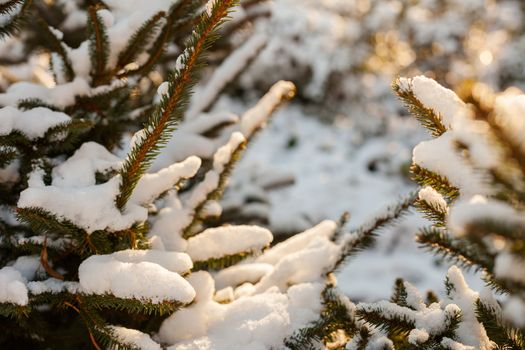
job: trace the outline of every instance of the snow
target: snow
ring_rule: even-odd
[[[503,221],[510,225],[521,225],[525,224],[525,218],[516,210],[503,202],[487,198],[483,196],[478,195],[466,200],[462,200],[458,202],[452,207],[447,224],[455,235],[463,236],[469,223],[473,223],[477,221],[492,220]]]
[[[238,264],[219,271],[214,277],[214,279],[218,289],[222,289],[228,286],[235,287],[245,282],[249,282],[253,284],[259,281],[264,276],[271,272],[273,268],[272,264],[262,263],[250,263],[246,264]]]
[[[5,303],[11,303],[23,306],[27,305],[29,300],[28,297],[28,291],[26,285],[26,281],[19,271],[12,267],[7,266],[0,269],[0,302]]]
[[[148,334],[143,333],[137,330],[118,326],[108,326],[113,335],[121,342],[125,344],[131,345],[138,348],[142,350],[161,350],[161,345],[153,341]]]
[[[264,291],[276,286],[281,290],[286,290],[287,286],[307,282],[313,282],[317,281],[332,268],[339,257],[340,248],[325,237],[315,237],[308,245],[301,250],[285,256],[276,264],[273,271],[263,277],[255,286],[255,291],[260,292]]]
[[[507,279],[513,282],[521,284],[525,284],[525,261],[522,257],[508,253],[503,252],[498,254],[495,260],[494,272],[497,278],[502,279]]]
[[[260,51],[266,44],[267,40],[265,36],[261,34],[256,34],[248,39],[241,47],[228,56],[224,62],[215,70],[212,76],[203,89],[197,90],[193,96],[191,106],[185,117],[191,120],[204,111],[206,107],[210,106],[227,84],[233,80]]]
[[[202,211],[202,216],[206,218],[211,217],[220,217],[222,213],[222,208],[219,202],[215,200],[210,200],[205,203],[205,204]]]
[[[191,259],[187,254],[178,252],[172,252],[153,250],[139,250],[129,249],[127,250],[118,251],[112,254],[112,257],[121,262],[135,263],[139,263],[143,261],[157,264],[168,270],[182,275],[188,273],[193,266]]]
[[[195,291],[187,281],[178,274],[167,269],[156,263],[145,260],[134,262],[137,257],[133,255],[121,254],[117,253],[107,255],[93,255],[82,262],[79,267],[79,281],[82,292],[88,294],[111,294],[119,298],[132,298],[156,304],[168,301],[176,301],[186,304],[191,302],[195,296]],[[159,257],[155,251],[150,257],[154,262]]]
[[[408,336],[408,340],[410,344],[417,345],[423,343],[427,341],[429,337],[429,335],[426,331],[422,330],[416,328],[411,331],[410,332]]]
[[[233,154],[245,140],[244,136],[238,132],[234,132],[230,137],[227,143],[220,147],[215,153],[213,157],[213,169],[207,172],[203,181],[198,184],[187,199],[186,204],[188,208],[194,209],[206,201],[208,195],[218,187],[221,173],[224,171],[225,167],[230,161]]]
[[[162,97],[168,93],[169,89],[170,82],[164,82],[160,84],[157,90],[157,94],[161,97]]]
[[[255,226],[242,225],[240,226],[225,226],[207,229],[188,240],[187,253],[191,257],[193,261],[206,261],[213,258],[220,258],[225,256],[248,252],[256,252],[269,245],[273,238],[272,234],[269,230]]]
[[[239,132],[234,132],[231,136],[229,140],[224,146],[220,147],[214,155],[213,162],[213,166],[214,170],[221,174],[224,170],[224,167],[229,163],[233,154],[239,147],[242,143],[246,141],[245,137]]]
[[[122,162],[120,158],[114,155],[101,145],[94,142],[86,142],[81,145],[70,158],[53,168],[52,173],[52,185],[60,187],[76,187],[91,186],[96,184],[96,173],[105,173],[111,170],[118,170]]]
[[[270,115],[282,101],[283,99],[292,97],[295,93],[295,87],[292,82],[280,81],[273,86],[259,101],[256,105],[244,113],[241,119],[241,126],[240,124],[241,131],[245,137],[249,138],[255,130],[262,126]]]
[[[13,18],[13,16],[15,16],[19,13],[21,9],[23,4],[20,2],[10,9],[9,12],[0,14],[0,26],[4,26],[8,24]]]
[[[461,272],[458,267],[453,266],[449,269],[447,277],[449,281],[454,287],[450,296],[452,302],[458,305],[461,310],[462,318],[462,322],[458,325],[456,333],[458,341],[466,345],[482,350],[488,350],[493,348],[493,343],[489,340],[483,325],[477,321],[475,310],[475,302],[480,297],[479,293],[469,288]]]
[[[27,280],[31,280],[34,279],[37,272],[40,268],[40,257],[36,255],[29,256],[21,256],[17,258],[15,262],[10,266],[18,271],[21,275],[21,276]]]
[[[334,234],[336,227],[336,223],[332,221],[326,220],[311,228],[286,240],[286,241],[278,243],[269,250],[259,257],[257,258],[257,262],[261,263],[276,264],[284,258],[305,249],[307,247],[318,238],[329,238]]]
[[[115,21],[115,20],[112,13],[108,10],[106,9],[102,9],[97,11],[97,15],[102,19],[102,22],[106,28],[112,27]]]
[[[412,188],[399,170],[410,158],[407,151],[418,138],[411,123],[393,118],[385,122],[384,116],[398,115],[399,105],[384,97],[390,75],[404,67],[413,74],[415,65],[433,71],[413,48],[403,48],[406,33],[414,33],[415,46],[432,44],[432,51],[459,52],[461,57],[478,57],[475,42],[485,42],[483,50],[497,59],[493,39],[469,31],[470,22],[462,19],[462,11],[467,9],[496,31],[504,32],[496,21],[477,16],[485,4],[480,0],[446,2],[443,6],[455,9],[442,15],[433,11],[436,1],[424,1],[408,9],[399,1],[276,0],[274,15],[264,26],[256,23],[245,30],[256,32],[196,93],[191,109],[196,114],[183,122],[169,143],[170,150],[160,157],[140,181],[123,214],[113,205],[120,179],[117,175],[104,184],[96,184],[96,173],[108,174],[120,168],[123,161],[96,143],[85,144],[70,159],[53,158],[52,186],[44,186],[42,169],[37,168],[29,174],[28,186],[18,201],[20,207],[39,206],[84,228],[89,233],[99,229],[120,230],[147,219],[152,228],[149,237],[153,251],[126,250],[107,256],[92,256],[81,265],[80,284],[69,284],[53,279],[28,282],[26,288],[33,294],[64,291],[111,293],[159,302],[168,298],[183,298],[194,303],[166,319],[156,339],[177,349],[198,348],[277,348],[293,330],[317,318],[320,309],[319,296],[326,274],[340,250],[331,240],[336,228],[335,220],[347,209],[352,215],[344,234],[377,214],[377,208]],[[414,161],[449,178],[451,183],[461,188],[461,199],[452,207],[449,227],[458,232],[472,219],[491,215],[522,224],[519,213],[491,199],[482,174],[470,167],[467,158],[454,156],[456,140],[470,145],[473,164],[488,167],[496,164],[499,154],[491,154],[489,144],[476,141],[488,125],[472,120],[454,93],[421,76],[400,82],[403,89],[411,89],[420,100],[441,114],[449,130],[442,138],[420,144],[414,152]],[[446,264],[437,265],[431,256],[417,251],[412,240],[417,227],[429,224],[413,214],[382,233],[375,246],[361,254],[338,274],[342,290],[356,300],[387,298],[394,278],[400,275],[423,289],[439,289]],[[292,55],[290,75],[307,79],[299,82],[302,95],[324,103],[319,109],[292,104],[281,112],[271,128],[254,141],[232,180],[233,200],[203,202],[218,185],[220,173],[244,138],[237,132],[224,144],[232,131],[240,129],[247,139],[268,120],[269,112],[295,90],[290,83],[278,83],[255,107],[242,114],[245,108],[228,99],[218,100],[216,109],[236,109],[239,115],[212,112],[201,113],[223,87],[267,40],[269,48],[255,60],[263,63],[241,77],[241,83],[267,81],[289,69],[285,62]],[[453,299],[426,307],[415,287],[407,283],[408,303],[415,308],[416,327],[408,338],[416,345],[438,330],[445,318],[464,308],[467,321],[460,334],[467,346],[445,338],[441,344],[452,349],[487,349],[482,328],[473,317],[472,300],[480,295],[468,287],[459,272],[451,268],[448,276],[458,286]],[[268,230],[251,226],[229,226],[209,229],[187,241],[180,236],[181,230],[191,223],[197,206],[204,204],[202,215],[218,215],[225,203],[259,219],[267,219],[272,230],[285,236],[315,226],[239,264],[213,274],[198,272],[180,278],[191,269],[192,261],[268,246],[272,236]],[[20,98],[35,97],[64,108],[74,102],[76,96],[93,94],[88,85],[90,65],[86,42],[71,51],[77,80],[51,88],[36,84],[12,85],[0,97],[0,105],[15,106]],[[157,11],[173,3],[167,0],[106,1],[111,11],[98,11],[108,28],[111,49],[110,70],[130,33]],[[517,142],[523,145],[523,100],[510,94],[497,102],[497,121],[509,129]],[[391,66],[383,62],[385,72],[374,73],[377,58],[361,41],[383,41],[382,28],[401,48]],[[35,278],[40,261],[37,256],[12,262],[13,273],[3,273],[10,284]],[[496,259],[496,274],[522,282],[523,262],[503,252]],[[213,156],[213,167],[193,192],[171,189],[180,179],[194,177],[202,162],[208,167]],[[114,326],[114,330],[126,342],[159,348],[146,333]],[[467,75],[478,76],[470,65],[459,66],[436,53],[435,57],[451,69],[445,81],[460,81]],[[332,96],[345,97],[350,103],[351,119],[343,115],[321,124],[322,112],[334,117]],[[446,212],[447,202],[428,186],[420,190],[419,198]],[[73,28],[80,12],[72,2],[66,2],[68,20],[60,28]],[[393,348],[392,342],[380,335],[374,335],[368,348]],[[271,7],[267,3],[248,6],[240,17],[263,13]],[[511,300],[503,305],[522,320],[523,303]],[[215,139],[203,136],[221,124],[235,124]],[[18,177],[18,164],[0,171],[2,181]],[[364,114],[377,129],[364,131],[359,115]],[[44,236],[16,237],[17,242],[30,241],[43,243]],[[468,52],[458,51],[463,35],[469,37]],[[365,104],[347,97],[361,95],[372,101]],[[176,69],[182,67],[186,51],[176,61]],[[142,136],[140,131],[132,137],[131,148]],[[241,32],[231,43],[240,42],[247,38]],[[264,63],[285,68],[268,71]],[[157,90],[162,96],[168,88],[165,82]],[[515,13],[508,22],[522,23]],[[476,287],[481,284],[476,276],[469,276]],[[246,101],[258,92],[248,91]],[[350,74],[357,66],[361,75]],[[0,88],[7,86],[0,75]],[[154,284],[160,289],[145,291]],[[0,50],[16,54],[16,49]],[[501,14],[488,10],[495,18]],[[64,242],[49,241],[49,246]],[[476,345],[473,336],[482,340]]]
[[[115,176],[105,183],[97,185],[78,187],[59,187],[54,185],[41,187],[30,187],[21,192],[17,207],[24,208],[41,207],[60,218],[68,220],[90,233],[99,230],[106,230],[117,231],[129,228],[133,223],[145,221],[147,217],[147,212],[146,208],[131,205],[126,212],[122,213],[116,206],[114,200],[119,192],[120,176]]]
[[[244,297],[227,304],[219,304],[211,300],[203,300],[187,308],[178,311],[164,321],[159,332],[159,338],[164,342],[172,345],[167,348],[171,350],[204,349],[226,350],[231,349],[264,349],[281,347],[284,338],[295,330],[316,319],[321,308],[319,296],[324,284],[300,284],[290,288],[287,293],[279,293],[274,291],[249,297]]]
[[[445,213],[449,210],[446,202],[441,194],[440,194],[430,186],[426,186],[418,192],[418,198],[437,210],[437,211]]]
[[[380,312],[383,318],[392,320],[403,318],[414,324],[415,328],[410,331],[408,339],[411,344],[417,345],[426,341],[430,336],[442,334],[451,320],[461,313],[461,320],[455,332],[456,338],[461,344],[477,349],[484,350],[491,349],[493,345],[488,338],[482,324],[477,321],[475,309],[475,302],[480,298],[479,294],[468,287],[458,267],[452,266],[447,273],[448,281],[452,286],[452,290],[448,292],[448,297],[438,303],[434,303],[427,306],[420,300],[420,304],[415,310],[389,302],[385,300],[374,303],[359,303],[356,308],[369,312]],[[413,294],[415,289],[409,288],[408,292]]]
[[[20,100],[31,99],[39,99],[46,103],[60,108],[64,108],[75,103],[75,96],[89,95],[90,89],[88,84],[84,79],[77,77],[71,82],[58,85],[52,88],[50,88],[34,83],[22,81],[10,85],[5,93],[0,93],[0,105],[9,106],[16,106]],[[87,52],[85,57],[89,57]],[[74,61],[72,56],[72,61]]]
[[[137,203],[143,205],[151,203],[164,192],[172,188],[183,179],[187,179],[193,177],[197,172],[201,165],[201,161],[200,158],[192,156],[182,162],[174,164],[155,173],[148,173],[143,175],[138,182],[129,201],[133,203]]]
[[[71,119],[69,116],[61,112],[56,112],[46,108],[39,107],[25,111],[21,111],[15,108],[8,106],[0,109],[0,135],[7,135],[16,130],[27,136],[31,140],[43,137],[47,131],[53,127],[66,123]]]
[[[186,209],[182,208],[182,205],[175,192],[167,192],[169,193],[165,196],[166,204],[159,212],[154,222],[148,235],[149,238],[155,242],[154,249],[181,251],[185,251],[187,247],[187,241],[181,237],[181,230],[191,222],[190,212]]]
[[[199,115],[192,118],[186,118],[183,123],[179,127],[178,131],[179,129],[185,133],[196,133],[201,134],[206,132],[222,124],[233,124],[239,122],[239,117],[233,113],[227,112],[218,112],[216,113],[200,113]]]
[[[432,140],[420,142],[413,150],[413,162],[421,167],[434,172],[447,178],[452,185],[460,189],[462,195],[468,197],[478,194],[487,194],[489,190],[483,180],[484,180],[480,173],[476,172],[461,156],[457,151],[454,142],[454,137],[451,131],[447,131],[439,137]]]
[[[68,292],[74,294],[78,293],[80,289],[79,283],[77,282],[64,281],[53,278],[51,278],[41,281],[32,281],[28,282],[27,287],[32,295],[37,295],[45,293],[50,293],[55,294],[64,292]]]
[[[518,297],[514,296],[508,299],[504,305],[503,312],[504,316],[512,322],[518,327],[524,328],[525,324],[525,318],[522,316],[525,315],[525,302]]]

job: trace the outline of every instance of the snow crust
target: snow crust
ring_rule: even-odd
[[[195,291],[188,282],[177,273],[167,269],[155,262],[160,262],[174,269],[179,269],[188,263],[182,257],[181,261],[174,260],[166,261],[170,256],[154,251],[152,253],[146,252],[141,256],[128,252],[122,253],[118,252],[108,255],[93,255],[82,262],[79,267],[79,279],[81,291],[88,294],[111,294],[120,298],[132,298],[153,303],[161,303],[167,301],[177,301],[185,304],[191,302],[195,296]]]
[[[64,113],[53,111],[47,108],[39,107],[25,111],[21,111],[12,107],[8,106],[0,109],[0,135],[7,135],[16,130],[22,133],[30,139],[42,138],[48,130],[53,127],[70,121],[70,117]]]
[[[39,99],[48,104],[62,108],[74,104],[75,100],[75,96],[86,95],[91,91],[88,83],[83,78],[77,77],[71,82],[57,85],[51,88],[39,84],[23,81],[11,84],[5,93],[0,93],[0,105],[9,106],[16,106],[20,100],[29,99]],[[81,60],[85,61],[88,57],[86,51],[86,57]]]
[[[443,118],[443,122],[446,126],[450,126],[457,115],[460,115],[465,112],[466,106],[463,101],[461,101],[453,91],[445,88],[432,79],[422,76],[417,76],[411,79],[411,88],[414,94],[425,106],[434,110]]]
[[[147,217],[147,211],[144,207],[134,206],[123,213],[115,206],[114,200],[119,192],[120,176],[115,176],[105,183],[95,185],[80,187],[59,187],[54,185],[41,187],[30,187],[21,192],[17,207],[24,208],[39,207],[45,209],[60,218],[68,220],[83,228],[89,233],[99,230],[108,229],[112,231],[116,231],[123,230],[130,227],[133,223],[145,221]]]
[[[220,258],[224,256],[237,254],[245,252],[256,252],[268,246],[273,239],[271,232],[264,228],[256,226],[240,225],[242,226],[225,226],[207,229],[188,240],[187,253],[191,257],[193,261],[205,261],[214,258]]]
[[[52,173],[52,185],[59,187],[73,187],[92,186],[96,184],[96,173],[105,173],[111,170],[117,170],[120,166],[122,162],[120,158],[109,152],[106,148],[99,144],[94,142],[86,142],[80,146],[70,158],[53,168]]]
[[[197,172],[201,165],[201,161],[200,158],[192,156],[182,162],[174,164],[155,173],[148,173],[142,176],[137,185],[130,199],[130,202],[144,205],[152,202],[162,193],[174,187],[179,181],[193,177]]]
[[[295,93],[295,87],[293,83],[284,81],[280,81],[273,86],[259,101],[256,105],[244,113],[241,119],[241,123],[240,127],[241,131],[245,137],[251,136],[254,131],[262,125],[273,111],[281,102],[284,96],[293,96]]]
[[[479,173],[475,172],[457,152],[454,143],[454,137],[452,132],[448,131],[437,138],[429,141],[423,141],[414,148],[413,153],[413,162],[424,168],[439,174],[447,178],[453,186],[460,188],[461,193],[468,197],[477,194],[485,194],[489,191],[482,178]]]
[[[452,266],[448,272],[448,279],[454,286],[450,296],[453,302],[458,305],[462,313],[462,321],[458,326],[456,333],[458,338],[458,341],[466,345],[482,350],[487,350],[492,349],[493,343],[490,341],[482,324],[477,321],[475,310],[475,302],[480,297],[479,293],[470,289],[458,267]]]
[[[161,345],[153,341],[149,335],[141,332],[137,330],[118,326],[108,326],[114,336],[121,342],[125,344],[131,345],[138,348],[142,350],[161,350]]]
[[[12,267],[7,266],[0,269],[0,302],[4,302],[11,303],[23,306],[28,304],[28,291],[26,285],[26,280],[19,271]]]
[[[418,192],[419,199],[424,201],[432,207],[441,212],[445,213],[449,210],[446,202],[441,194],[440,194],[430,186],[426,186]]]
[[[495,220],[504,222],[510,224],[518,224],[525,225],[525,219],[518,211],[502,202],[487,198],[483,196],[477,195],[469,199],[462,200],[455,203],[450,212],[450,215],[447,224],[456,235],[461,236],[465,233],[466,226],[471,223],[481,220]]]
[[[219,304],[212,300],[208,294],[208,299],[202,299],[189,307],[178,311],[163,322],[159,332],[159,337],[162,341],[172,345],[168,349],[176,350],[189,349],[209,349],[224,350],[237,348],[258,349],[279,348],[282,344],[284,338],[295,330],[316,319],[321,307],[319,299],[323,284],[299,284],[289,288],[286,293],[281,293],[274,290],[265,293],[238,299],[228,304]]]

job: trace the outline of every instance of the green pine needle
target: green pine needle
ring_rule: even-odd
[[[146,124],[143,137],[132,149],[128,156],[120,173],[122,177],[119,194],[116,199],[116,203],[119,208],[123,209],[139,180],[167,142],[172,133],[182,119],[189,103],[189,98],[197,77],[198,68],[203,66],[203,55],[217,38],[217,30],[226,19],[232,7],[236,5],[236,0],[216,1],[209,15],[206,11],[202,14],[200,22],[188,41],[186,48],[181,55],[181,67],[170,73],[168,80],[169,86],[167,94],[163,96],[159,105]]]
[[[104,82],[104,78],[106,71],[106,66],[109,55],[109,40],[107,34],[107,29],[101,17],[97,12],[100,8],[100,6],[90,6],[88,9],[87,28],[89,43],[89,51],[91,63],[91,76],[95,86],[100,85]]]
[[[450,184],[450,182],[444,177],[436,173],[421,167],[417,164],[413,164],[410,169],[410,172],[413,180],[421,186],[430,186],[451,202],[459,196],[459,189]]]
[[[425,128],[429,130],[433,137],[438,137],[447,131],[447,129],[443,123],[441,115],[431,108],[427,108],[415,95],[410,87],[406,89],[401,88],[399,79],[396,79],[392,84],[392,88],[394,91],[406,106],[409,111]]]
[[[501,310],[496,310],[494,307],[484,303],[479,298],[476,302],[476,316],[478,320],[483,326],[489,338],[498,345],[499,349],[517,350],[521,350],[525,349],[525,334],[520,330],[512,326],[504,321],[501,314]]]
[[[164,19],[166,14],[163,10],[154,15],[144,23],[141,26],[133,35],[128,42],[126,47],[119,55],[116,68],[115,70],[117,73],[128,64],[133,62],[144,50],[159,29],[162,19]]]
[[[350,258],[359,252],[368,248],[374,244],[378,231],[390,225],[407,213],[412,206],[417,196],[416,192],[413,192],[400,200],[399,202],[392,206],[387,208],[385,212],[370,222],[362,226],[358,229],[350,233],[348,237],[343,238],[341,244],[342,244],[340,257],[333,267],[331,272],[336,270]]]
[[[484,250],[480,250],[478,246],[464,239],[453,238],[443,230],[438,228],[430,227],[421,230],[416,236],[416,240],[422,247],[446,260],[458,265],[466,269],[473,269],[476,271],[482,271],[488,274],[492,273],[494,266],[494,256],[488,253]]]
[[[347,338],[351,338],[357,333],[359,328],[353,316],[353,310],[349,310],[349,304],[343,302],[339,293],[334,286],[327,285],[322,293],[322,302],[323,306],[320,318],[307,326],[296,331],[289,337],[284,340],[284,344],[291,350],[296,350],[319,349],[323,343],[331,340],[331,337],[336,331],[343,330]]]

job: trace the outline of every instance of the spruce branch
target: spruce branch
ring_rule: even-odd
[[[17,102],[17,105],[18,109],[25,110],[41,107],[47,108],[53,111],[62,111],[61,109],[45,102],[40,99],[36,98],[30,98],[26,99],[22,99]]]
[[[525,349],[525,334],[520,330],[507,323],[502,317],[501,310],[497,310],[495,307],[482,302],[480,299],[477,299],[475,304],[477,321],[481,323],[486,331],[489,338],[498,345],[499,349],[517,350],[521,350]]]
[[[105,74],[110,49],[109,44],[109,40],[107,34],[107,29],[101,17],[98,13],[100,6],[93,5],[88,8],[87,30],[89,42],[89,51],[91,63],[91,76],[95,86],[99,85],[103,82],[103,78]]]
[[[110,328],[100,315],[94,311],[85,307],[82,307],[77,310],[84,323],[88,331],[91,342],[93,346],[96,350],[101,350],[104,348],[108,349],[129,350],[141,350],[135,346],[119,341],[113,330]]]
[[[427,107],[417,98],[412,90],[412,85],[408,80],[409,87],[404,86],[402,85],[399,78],[392,83],[392,88],[408,109],[411,115],[415,116],[418,121],[435,137],[438,137],[447,131],[447,129],[443,123],[441,115],[433,109]]]
[[[46,235],[57,235],[63,237],[78,237],[83,234],[83,230],[74,225],[73,223],[67,220],[61,220],[51,213],[42,208],[34,207],[27,208],[17,208],[16,211],[18,221],[22,223],[30,226],[33,231]]]
[[[400,306],[411,308],[408,304],[407,301],[407,296],[408,296],[404,280],[400,278],[399,278],[395,280],[394,291],[391,298],[390,299],[391,302]]]
[[[2,168],[8,165],[9,164],[17,157],[18,153],[16,149],[16,148],[9,146],[5,146],[0,144],[0,168]]]
[[[87,306],[96,310],[109,310],[124,311],[130,314],[134,314],[135,315],[140,314],[152,316],[165,316],[171,314],[184,306],[184,304],[176,301],[164,301],[160,303],[153,303],[146,300],[130,299],[119,298],[109,294],[105,294],[101,295],[97,294],[82,294],[82,299]]]
[[[23,306],[16,304],[3,302],[1,303],[0,304],[0,316],[12,319],[18,319],[26,317],[26,318],[29,316],[30,312],[30,308],[27,306]]]
[[[350,213],[348,212],[344,212],[340,217],[337,223],[337,227],[334,233],[330,238],[332,242],[337,242],[343,234],[344,233],[344,229],[346,225],[350,219]]]
[[[415,201],[414,206],[419,212],[423,214],[425,218],[433,222],[436,227],[443,227],[447,224],[445,223],[446,217],[446,212],[439,210],[442,208],[437,208],[424,200],[419,199]]]
[[[341,251],[340,256],[332,269],[334,271],[347,261],[351,257],[357,253],[373,245],[377,236],[379,230],[393,223],[408,211],[417,197],[417,192],[413,192],[403,198],[396,204],[390,207],[382,214],[377,217],[373,220],[350,233],[347,237],[343,238],[340,244],[341,246]]]
[[[212,200],[218,200],[221,198],[231,173],[235,165],[240,158],[248,142],[242,141],[233,152],[228,162],[224,165],[223,169],[219,174],[218,184],[214,188],[206,189],[207,185],[205,184],[206,178],[205,175],[204,181],[200,184],[204,190],[208,190],[202,198],[192,209],[192,220],[187,226],[182,229],[182,237],[187,239],[196,234],[195,233],[195,228],[201,223],[204,218],[203,212],[204,212],[206,203]],[[212,175],[216,170],[213,169],[206,174]],[[196,191],[200,190],[197,184]]]
[[[436,173],[421,167],[417,164],[413,164],[410,169],[412,180],[419,184],[421,186],[430,186],[446,198],[451,201],[455,199],[459,196],[459,189],[450,184],[450,182],[444,177]]]
[[[55,53],[61,58],[62,64],[63,73],[66,82],[72,81],[75,77],[75,73],[72,67],[72,63],[67,51],[67,48],[63,41],[57,36],[49,26],[42,18],[37,19],[37,24],[45,41],[45,44],[50,51]]]
[[[116,199],[117,208],[123,209],[140,178],[165,144],[173,131],[181,120],[189,102],[189,96],[197,77],[197,70],[203,63],[202,55],[212,44],[217,38],[217,29],[225,20],[232,7],[236,4],[236,0],[215,1],[209,15],[206,11],[202,14],[200,22],[189,40],[186,48],[180,57],[182,67],[170,73],[168,93],[163,96],[160,104],[147,122],[143,138],[133,147],[120,172],[122,178],[119,193]]]
[[[223,256],[219,258],[213,258],[203,261],[194,261],[192,271],[197,271],[204,270],[208,271],[213,270],[220,270],[234,265],[244,260],[249,257],[256,256],[254,255],[260,254],[260,250],[256,250],[252,251],[249,251]]]
[[[416,237],[416,241],[423,247],[429,251],[468,270],[472,268],[476,271],[482,271],[487,274],[491,274],[494,266],[494,257],[484,250],[480,250],[478,246],[467,240],[454,238],[449,235],[442,229],[432,227],[421,229]]]
[[[0,15],[6,15],[10,14],[10,12],[14,11],[20,5],[25,1],[23,0],[10,0],[0,3]]]
[[[347,348],[358,350],[366,350],[370,340],[372,336],[372,331],[366,326],[362,326],[359,330],[359,331],[351,340],[347,345]]]
[[[152,46],[148,51],[149,56],[146,62],[139,67],[134,73],[144,76],[150,72],[160,60],[164,54],[167,43],[171,40],[175,33],[180,32],[181,27],[196,19],[193,15],[188,16],[187,14],[198,12],[197,9],[203,5],[204,1],[202,0],[179,0],[171,6],[166,17],[166,22],[157,36]]]
[[[321,313],[320,318],[309,325],[296,331],[289,337],[284,340],[285,346],[292,350],[317,349],[325,342],[330,340],[331,335],[340,330],[344,331],[346,337],[351,338],[359,331],[354,315],[353,304],[344,301],[343,298],[334,286],[328,284],[323,290],[321,297],[323,307]]]
[[[11,35],[20,29],[21,24],[26,20],[26,15],[28,10],[32,3],[32,0],[8,0],[0,3],[0,15],[5,16],[11,15],[11,17],[3,22],[0,26],[0,39],[4,38],[3,37]]]
[[[187,114],[189,119],[195,118],[201,113],[209,111],[218,98],[220,93],[246,69],[266,46],[267,42],[267,38],[260,35],[252,35],[245,43],[230,54],[213,73],[212,75],[203,87],[202,91],[198,92],[194,99],[191,107]]]
[[[144,23],[141,26],[132,36],[128,42],[124,50],[119,54],[117,64],[115,70],[116,74],[128,64],[133,62],[146,47],[157,31],[166,15],[165,11],[160,11],[154,15]]]
[[[368,323],[389,334],[407,336],[410,331],[416,327],[415,322],[414,311],[408,308],[400,306],[385,301],[372,304],[361,303],[357,305],[356,314],[357,319]]]

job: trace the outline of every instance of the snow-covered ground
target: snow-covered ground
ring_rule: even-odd
[[[255,212],[262,211],[269,219],[269,225],[274,233],[291,234],[307,228],[325,219],[337,219],[347,210],[351,217],[346,227],[355,228],[371,219],[387,205],[395,203],[398,198],[414,189],[414,185],[402,171],[411,160],[411,149],[419,140],[429,137],[414,119],[394,117],[389,121],[390,132],[379,136],[364,136],[352,124],[352,118],[338,115],[333,123],[324,123],[297,104],[291,103],[276,113],[269,126],[258,135],[237,166],[230,183],[230,191],[226,193],[224,202],[228,204],[239,197],[252,195],[258,191],[254,184],[264,187],[268,183],[286,183],[294,178],[294,184],[272,188],[261,194],[268,203],[248,203],[242,210]],[[383,231],[374,248],[363,252],[349,262],[338,274],[339,287],[354,300],[375,300],[389,297],[396,278],[401,277],[414,284],[422,290],[431,289],[440,294],[444,292],[443,280],[449,265],[438,265],[432,255],[418,248],[413,239],[417,229],[426,226],[427,222],[416,213],[411,213],[391,227]],[[477,277],[467,275],[468,283],[475,288],[483,284]]]

